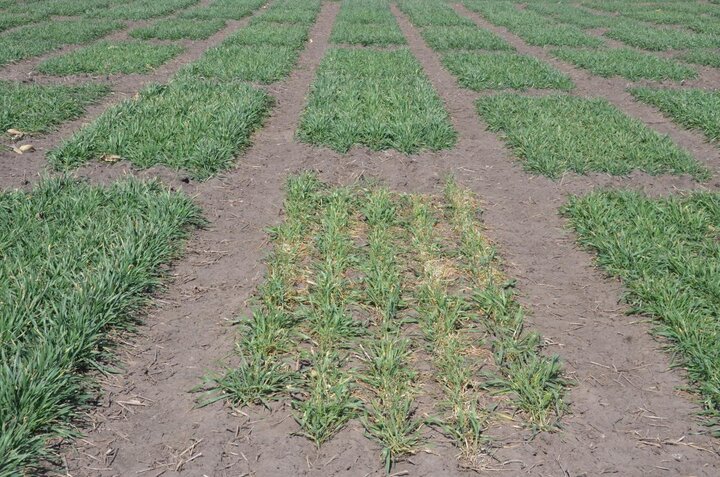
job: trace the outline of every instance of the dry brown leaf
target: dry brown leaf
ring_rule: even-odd
[[[13,146],[12,148],[14,152],[18,154],[22,154],[35,151],[35,147],[30,144],[26,144],[17,147]]]
[[[24,132],[13,128],[7,130],[7,133],[11,136],[13,140],[17,140],[22,138],[25,134]]]
[[[122,159],[121,156],[108,154],[101,157],[101,158],[104,162],[113,163],[118,161]]]

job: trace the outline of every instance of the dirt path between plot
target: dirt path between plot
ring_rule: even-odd
[[[717,475],[720,460],[711,450],[716,442],[700,435],[694,415],[700,408],[674,389],[684,383],[679,373],[667,372],[668,360],[648,334],[648,324],[634,324],[618,303],[622,290],[618,283],[604,278],[592,265],[591,255],[578,250],[557,211],[568,192],[583,192],[599,184],[634,186],[657,194],[696,186],[690,179],[635,174],[628,178],[570,175],[558,182],[528,175],[494,134],[488,133],[473,109],[474,94],[459,88],[404,16],[394,9],[411,48],[445,102],[460,139],[455,149],[409,156],[392,151],[374,153],[358,147],[345,155],[295,142],[294,133],[314,73],[327,48],[330,31],[340,5],[326,2],[291,78],[268,88],[278,101],[270,118],[254,138],[254,146],[238,159],[238,168],[201,184],[185,183],[181,174],[168,173],[163,180],[194,195],[211,223],[207,230],[198,232],[188,245],[188,254],[173,267],[173,279],[146,318],[139,335],[122,348],[125,371],[104,384],[104,403],[91,417],[95,427],[65,455],[69,476],[192,475],[207,476],[272,475],[384,475],[377,448],[354,423],[317,451],[307,438],[289,435],[299,430],[285,404],[268,411],[252,408],[233,414],[219,403],[194,409],[196,395],[188,393],[218,362],[231,356],[236,330],[229,321],[248,311],[247,301],[262,278],[266,227],[281,221],[283,184],[288,174],[306,169],[316,169],[325,181],[347,184],[361,176],[377,177],[394,190],[436,194],[444,176],[451,172],[483,200],[485,223],[507,264],[508,275],[518,278],[522,301],[533,312],[529,326],[541,332],[549,342],[548,352],[560,354],[577,385],[570,391],[573,415],[566,417],[563,432],[503,443],[495,455],[496,465],[511,475],[596,475],[606,471],[629,476],[655,474],[666,468],[669,475]],[[459,475],[453,449],[439,442],[428,452],[422,452],[394,468],[409,475]],[[95,182],[107,182],[135,169],[94,163],[77,173]]]

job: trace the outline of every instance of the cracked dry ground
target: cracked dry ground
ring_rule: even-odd
[[[571,95],[605,98],[629,116],[668,136],[711,170],[712,179],[702,184],[686,176],[652,176],[638,171],[626,176],[565,174],[560,181],[528,174],[497,135],[488,131],[473,106],[480,94],[461,88],[404,13],[392,3],[391,10],[412,52],[442,100],[459,138],[453,148],[407,155],[391,150],[377,152],[358,146],[343,154],[300,142],[294,135],[319,65],[330,47],[330,35],[341,4],[325,1],[290,77],[262,87],[276,100],[269,116],[252,138],[252,145],[236,157],[236,166],[201,183],[161,165],[141,170],[123,161],[115,164],[92,162],[71,174],[104,185],[124,176],[158,177],[166,184],[193,197],[210,224],[192,234],[183,257],[173,263],[170,281],[146,311],[138,333],[123,337],[117,350],[122,371],[100,379],[102,391],[98,404],[83,420],[85,437],[63,446],[62,468],[50,473],[75,476],[186,475],[208,476],[283,475],[361,476],[386,474],[377,443],[365,437],[361,423],[353,421],[319,449],[300,434],[288,401],[234,410],[221,402],[198,408],[198,395],[188,392],[232,356],[237,331],[231,322],[248,314],[254,292],[263,279],[268,248],[266,229],[283,221],[284,184],[289,175],[313,169],[326,184],[350,184],[359,179],[377,179],[394,192],[437,195],[448,173],[479,198],[486,233],[503,259],[505,275],[517,279],[518,300],[529,312],[527,328],[540,332],[547,344],[544,353],[559,355],[571,384],[567,392],[568,410],[558,431],[534,434],[511,421],[497,429],[491,456],[480,474],[501,471],[507,475],[719,475],[718,441],[707,435],[697,415],[701,409],[693,396],[679,390],[686,384],[681,371],[669,371],[670,358],[648,332],[652,324],[626,315],[622,285],[595,268],[592,254],[579,248],[559,211],[569,194],[583,194],[600,187],[624,187],[661,197],[679,191],[719,188],[720,153],[699,134],[674,125],[657,110],[632,99],[623,80],[599,78],[558,60],[458,4],[451,4],[457,13],[508,41],[518,52],[540,58],[569,76],[576,86]],[[188,42],[187,50],[149,75],[114,75],[105,79],[114,93],[53,133],[32,138],[36,151],[19,159],[11,152],[0,152],[0,187],[28,189],[44,174],[53,174],[43,155],[112,105],[152,82],[165,82],[181,67],[247,24],[246,20],[233,21],[206,41]],[[456,449],[438,433],[428,430],[429,439],[414,456],[398,460],[391,470],[392,475],[461,475]],[[68,48],[1,68],[0,78],[23,81],[42,59],[74,49]],[[35,82],[56,81],[41,75],[32,77]],[[112,35],[122,40],[124,31]]]

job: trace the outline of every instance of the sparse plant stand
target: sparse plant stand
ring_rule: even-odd
[[[493,401],[519,411],[525,425],[536,430],[553,430],[563,412],[564,383],[558,358],[543,356],[538,334],[522,332],[523,314],[498,267],[495,251],[483,238],[474,196],[449,181],[444,198],[395,194],[375,184],[362,183],[333,188],[319,182],[316,176],[306,173],[287,180],[287,221],[271,231],[272,246],[265,283],[258,289],[256,312],[242,320],[238,351],[240,364],[208,378],[209,402],[224,398],[236,405],[291,400],[300,432],[319,446],[340,432],[349,421],[359,417],[369,437],[382,445],[381,458],[388,473],[396,461],[417,452],[427,437],[422,431],[425,425],[435,425],[461,449],[462,461],[476,467],[489,437],[483,433],[494,418],[492,407],[480,403]],[[416,415],[415,397],[421,393],[416,353],[431,353],[435,380],[445,398],[432,405],[437,414],[426,418]],[[488,358],[497,372],[492,379],[482,379],[478,369],[488,366]],[[408,326],[418,321],[428,342],[408,333]],[[485,389],[490,387],[508,397],[492,397]],[[296,362],[305,363],[302,369],[292,368]]]

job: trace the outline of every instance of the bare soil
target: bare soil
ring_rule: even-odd
[[[701,185],[688,177],[654,176],[638,173],[621,178],[598,174],[586,176],[569,174],[557,181],[527,174],[501,141],[479,119],[472,104],[479,95],[460,88],[402,13],[392,7],[412,50],[445,103],[460,139],[453,150],[407,156],[393,151],[376,153],[358,147],[343,155],[297,142],[293,136],[315,71],[326,50],[338,3],[326,2],[292,76],[268,88],[277,101],[271,116],[254,138],[252,147],[238,158],[237,168],[200,184],[183,175],[160,167],[139,172],[128,164],[91,164],[74,173],[95,183],[107,183],[126,174],[157,178],[194,196],[211,224],[190,239],[185,257],[173,265],[170,282],[144,317],[145,326],[118,346],[123,371],[102,383],[102,397],[82,428],[87,437],[65,448],[63,476],[189,475],[206,476],[285,475],[366,476],[384,474],[377,445],[363,436],[362,429],[355,423],[318,450],[309,440],[291,434],[299,430],[286,403],[270,409],[250,408],[235,412],[219,403],[198,409],[197,395],[188,392],[232,355],[236,331],[229,320],[248,312],[248,302],[263,276],[262,258],[267,251],[265,228],[282,220],[283,184],[288,174],[307,169],[317,170],[324,181],[345,184],[362,176],[378,178],[393,189],[417,193],[438,193],[445,174],[453,174],[482,199],[484,224],[505,262],[507,275],[517,278],[521,301],[531,313],[527,327],[538,330],[547,340],[547,353],[559,353],[574,384],[568,394],[571,409],[560,432],[533,436],[507,426],[487,462],[487,470],[501,470],[507,475],[683,475],[712,476],[720,474],[718,441],[704,434],[694,397],[677,390],[685,384],[681,371],[669,371],[669,358],[648,332],[652,326],[642,317],[626,316],[621,284],[606,277],[593,266],[593,255],[579,249],[558,210],[569,194],[584,193],[598,187],[629,187],[660,195],[701,188],[718,190],[719,153],[698,134],[677,127],[653,108],[637,103],[624,90],[624,81],[597,78],[549,57],[544,49],[532,47],[457,5],[457,11],[510,41],[520,52],[535,55],[569,74],[578,87],[573,94],[605,97],[627,113],[671,137],[711,168],[713,179]],[[85,116],[61,127],[56,133],[32,139],[39,152],[27,155],[0,153],[0,188],[29,188],[46,169],[44,153],[116,101],[151,81],[166,81],[179,66],[194,59],[245,22],[238,21],[205,42],[195,42],[188,52],[151,75],[111,78],[116,95],[89,110]],[[435,435],[432,446],[394,467],[395,475],[432,476],[460,475],[454,449]]]

